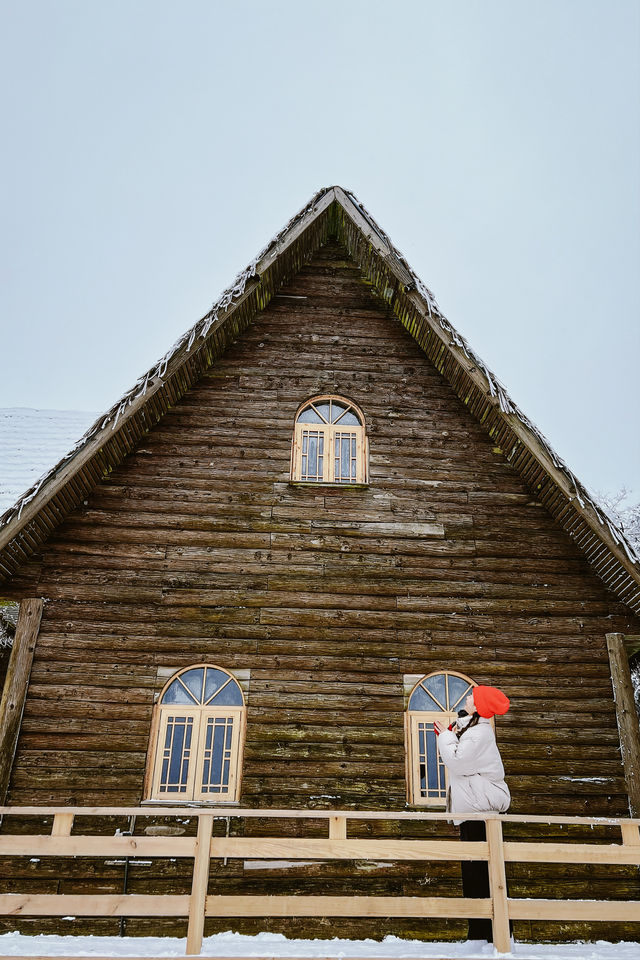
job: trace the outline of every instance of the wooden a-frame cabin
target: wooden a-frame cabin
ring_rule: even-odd
[[[6,803],[0,836],[0,895],[2,930],[144,934],[185,930],[183,902],[191,893],[192,834],[205,823],[221,859],[197,868],[207,931],[268,929],[304,935],[459,937],[464,927],[454,912],[422,917],[379,904],[459,891],[459,865],[449,860],[394,859],[392,840],[456,838],[455,830],[442,816],[446,783],[434,752],[433,717],[454,711],[470,684],[497,684],[509,694],[513,709],[495,725],[518,820],[504,822],[504,841],[617,840],[619,824],[586,824],[570,819],[640,817],[640,748],[627,662],[640,639],[640,563],[629,544],[455,329],[383,231],[351,193],[335,186],[318,192],[169,353],[96,423],[72,451],[0,519],[0,597],[21,603],[0,713],[0,802]],[[525,906],[533,898],[640,901],[638,826],[623,823],[623,859],[585,865],[504,858],[517,937],[603,936],[603,923],[575,922]],[[305,917],[272,905],[226,916],[216,897],[361,895],[363,911],[335,919],[310,906]],[[80,896],[175,896],[161,917],[111,904],[112,916],[81,916]],[[91,844],[62,861],[63,840],[107,831],[110,851],[127,842],[127,856],[99,857]],[[291,853],[293,840],[318,843],[327,822],[301,813],[327,816],[337,859]],[[73,922],[47,918],[47,897],[68,895]],[[607,938],[638,936],[622,906],[606,930]],[[366,854],[345,854],[348,837],[377,841]],[[261,839],[276,832],[288,839],[268,857]],[[165,837],[160,859],[144,859],[152,838]],[[240,815],[277,809],[279,817]]]

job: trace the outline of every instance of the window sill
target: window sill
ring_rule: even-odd
[[[289,480],[288,485],[292,487],[308,488],[312,488],[316,489],[320,488],[343,489],[349,490],[368,489],[370,485],[369,483],[348,483],[316,481],[307,481]]]
[[[240,807],[240,801],[219,800],[213,801],[189,800],[177,798],[175,799],[145,799],[141,801],[140,806],[161,806],[174,807],[176,806],[194,808],[217,808],[222,806],[227,807]]]

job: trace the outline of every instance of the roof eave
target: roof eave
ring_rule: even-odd
[[[530,463],[518,462],[524,449],[567,502],[544,504],[585,553],[603,581],[633,611],[640,614],[640,559],[623,533],[566,466],[547,441],[510,398],[502,384],[451,325],[440,309],[431,291],[426,288],[390,240],[355,197],[340,188],[336,188],[336,199],[370,250],[364,252],[343,230],[341,236],[363,273],[446,379],[466,405],[473,406],[469,392],[469,384],[475,388],[476,415],[491,437],[497,434],[495,423],[500,421],[518,441],[519,449],[504,453],[508,461],[517,468],[525,480],[533,474]],[[597,544],[585,544],[584,526],[609,553],[609,558],[597,554]],[[439,346],[426,343],[425,329]],[[455,365],[462,377],[451,376],[451,363]],[[536,485],[528,483],[534,495],[539,496]]]

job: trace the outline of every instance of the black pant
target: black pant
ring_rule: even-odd
[[[463,861],[461,863],[463,895],[469,898],[490,898],[490,890],[488,864],[486,860],[476,861]],[[491,944],[493,940],[491,919],[485,918],[473,918],[469,920],[468,933],[468,940],[485,939]],[[460,825],[460,840],[477,842],[486,841],[486,826],[484,821],[463,821]]]

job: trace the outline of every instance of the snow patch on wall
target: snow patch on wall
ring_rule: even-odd
[[[307,860],[244,860],[244,870],[255,870],[286,869],[313,865],[319,861]]]

